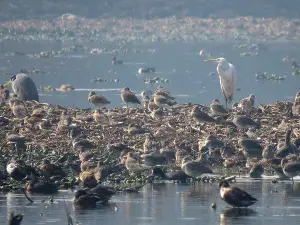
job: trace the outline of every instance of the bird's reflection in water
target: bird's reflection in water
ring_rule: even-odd
[[[227,208],[229,209],[224,209],[220,214],[220,225],[223,225],[232,224],[232,221],[235,221],[235,225],[237,220],[239,220],[239,224],[243,224],[243,222],[241,221],[244,217],[248,217],[256,215],[258,213],[254,210],[249,208]]]

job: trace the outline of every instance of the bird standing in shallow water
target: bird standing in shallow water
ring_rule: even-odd
[[[300,162],[298,161],[294,161],[288,162],[290,161],[286,158],[283,158],[281,162],[281,166],[284,174],[288,177],[292,179],[292,183],[294,184],[293,176],[294,177],[300,175]]]
[[[221,89],[225,99],[226,107],[227,109],[227,104],[232,102],[234,94],[236,90],[236,84],[235,86],[236,78],[236,72],[235,67],[224,58],[219,58],[215,59],[209,59],[204,61],[211,62],[216,62],[218,63],[217,70],[220,80],[220,83]]]
[[[121,97],[122,101],[126,104],[127,108],[127,115],[129,114],[129,110],[128,105],[129,103],[136,104],[141,104],[141,103],[134,93],[127,87],[123,89],[122,89],[121,93]]]
[[[8,220],[8,225],[20,225],[22,221],[23,217],[23,215],[19,214],[14,215],[14,212],[11,212],[11,213]]]
[[[219,183],[220,191],[220,195],[222,199],[223,200],[227,203],[233,207],[247,207],[255,203],[257,200],[249,194],[241,189],[237,187],[230,187],[229,183],[225,180]]]
[[[93,91],[92,90],[89,94],[88,99],[88,101],[94,105],[99,108],[103,107],[105,105],[110,104],[110,101],[105,98],[104,96],[98,95]]]

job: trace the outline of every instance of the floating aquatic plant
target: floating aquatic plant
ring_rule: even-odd
[[[284,81],[286,78],[286,76],[278,76],[274,74],[271,74],[271,75],[266,72],[262,72],[264,73],[259,73],[255,74],[256,80],[265,80],[280,81]]]

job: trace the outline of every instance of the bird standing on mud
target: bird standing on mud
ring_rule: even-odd
[[[127,115],[129,114],[129,110],[128,105],[129,103],[136,104],[141,104],[141,103],[134,93],[127,87],[121,90],[121,97],[122,101],[126,104],[127,108]]]
[[[98,95],[93,91],[92,90],[89,94],[88,99],[88,101],[94,105],[99,108],[103,107],[105,105],[110,104],[110,101],[105,98],[104,96]]]
[[[220,80],[220,83],[221,89],[225,99],[226,107],[227,109],[227,104],[232,102],[233,98],[236,88],[235,81],[236,83],[236,72],[235,67],[224,58],[219,58],[215,59],[209,59],[204,61],[209,62],[216,62],[218,63],[217,70]]]

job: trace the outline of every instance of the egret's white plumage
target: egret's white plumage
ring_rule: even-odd
[[[216,62],[218,63],[217,70],[219,76],[221,89],[223,93],[225,99],[226,107],[227,109],[227,103],[231,103],[233,99],[234,94],[236,89],[236,84],[235,86],[236,80],[236,72],[235,67],[224,58],[219,58],[215,59],[210,59],[205,61],[211,61]]]

